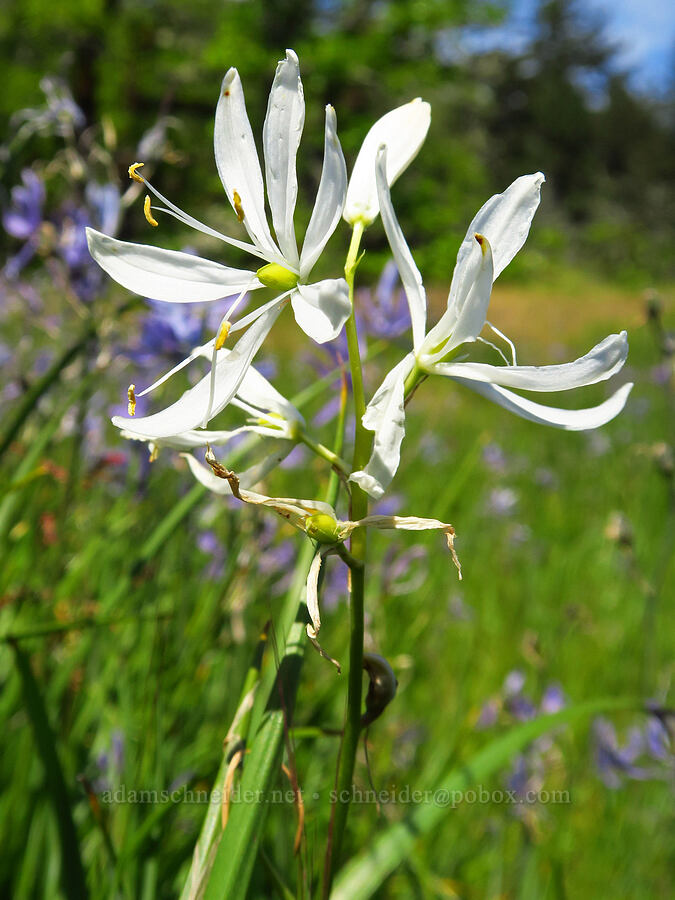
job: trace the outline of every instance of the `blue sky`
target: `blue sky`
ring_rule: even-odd
[[[581,0],[580,8],[599,15],[605,21],[605,33],[610,40],[618,45],[617,63],[620,68],[632,71],[631,82],[635,88],[643,91],[661,93],[665,85],[672,82],[675,56],[675,3],[671,0]],[[516,51],[526,43],[530,32],[533,14],[538,5],[537,0],[512,0],[512,11],[505,24],[493,29],[484,30],[471,36],[472,49],[492,47],[510,48]]]

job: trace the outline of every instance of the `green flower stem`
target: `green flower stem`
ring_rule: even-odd
[[[303,432],[298,433],[298,440],[304,444],[316,454],[326,460],[335,468],[339,470],[347,477],[350,471],[348,464],[336,453],[332,451],[320,443],[315,441]]]
[[[197,854],[181,897],[192,896],[193,873],[205,887],[207,898],[225,898],[236,900],[245,896],[266,820],[268,793],[279,771],[285,738],[289,731],[302,662],[307,640],[305,629],[307,614],[302,596],[309,568],[316,551],[316,545],[308,540],[303,543],[297,562],[294,579],[270,640],[274,645],[274,658],[255,672],[256,690],[254,705],[247,722],[248,753],[240,784],[243,793],[250,789],[263,798],[262,802],[252,805],[234,804],[226,832],[220,831],[220,808],[208,813],[197,847]],[[338,417],[333,455],[337,460],[342,450],[346,405],[346,383],[343,379],[340,410]],[[334,469],[329,479],[325,500],[334,507],[340,482]],[[226,753],[214,785],[222,785],[227,765]],[[212,850],[217,839],[223,845]],[[311,399],[308,395],[296,404]]]
[[[406,399],[410,397],[416,388],[423,374],[416,363],[415,366],[405,379],[404,386],[404,395]]]
[[[365,529],[357,529],[352,536],[349,551],[355,562],[351,567],[350,640],[347,710],[343,742],[338,763],[337,782],[337,800],[333,812],[330,835],[326,855],[323,890],[325,898],[329,895],[334,865],[340,860],[351,795],[355,763],[361,728],[365,569],[367,542]],[[365,397],[354,309],[354,279],[359,260],[359,249],[364,227],[359,221],[354,227],[344,272],[352,305],[352,314],[346,324],[355,416],[355,436],[353,470],[362,469],[367,463],[371,449],[372,435],[363,427],[362,420],[365,409]],[[368,496],[354,483],[351,490],[351,518],[356,521],[368,515]]]
[[[335,454],[341,455],[343,451],[344,441],[344,434],[348,393],[346,376],[343,371],[341,380],[340,399],[340,405],[336,425],[335,437],[334,442]],[[340,478],[337,471],[333,469],[330,476],[325,499],[335,509],[339,490]]]

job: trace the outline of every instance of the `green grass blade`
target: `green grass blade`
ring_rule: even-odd
[[[58,825],[58,833],[61,852],[61,877],[65,896],[72,900],[79,900],[88,896],[86,883],[75,825],[73,820],[66,782],[56,749],[55,739],[47,715],[40,691],[31,666],[29,657],[16,644],[12,644],[17,668],[21,681],[25,706],[33,729],[37,749],[45,770],[48,792],[54,808]]]
[[[95,329],[92,323],[78,339],[63,351],[56,359],[45,373],[33,383],[23,395],[8,417],[8,421],[0,437],[0,457],[4,454],[18,433],[23,424],[45,392],[49,390],[51,386],[57,382],[62,372],[85,348],[95,333]]]
[[[257,698],[265,704],[263,711],[254,708],[251,725],[253,736],[239,788],[240,801],[231,807],[229,819],[216,853],[204,896],[206,900],[244,900],[259,847],[268,809],[267,801],[275,779],[279,776],[284,742],[284,732],[292,717],[292,707],[299,680],[305,645],[305,622],[297,620],[299,600],[315,550],[311,542],[305,541],[299,557],[294,580],[288,593],[277,631],[277,665],[268,665],[264,672]]]
[[[401,821],[392,825],[376,837],[369,848],[356,856],[339,872],[330,900],[365,900],[373,895],[392,872],[408,857],[417,841],[438,826],[453,804],[424,803]],[[464,764],[451,769],[435,790],[434,794],[460,792],[501,770],[516,754],[538,737],[555,727],[571,723],[599,713],[640,708],[640,703],[634,699],[618,699],[613,698],[587,702],[526,723],[493,740]]]
[[[19,484],[28,485],[32,480],[27,479],[39,463],[44,452],[61,425],[63,416],[67,410],[88,388],[87,380],[82,380],[67,398],[64,403],[59,405],[28,447],[10,482],[15,487]],[[14,513],[21,501],[22,491],[18,489],[14,489],[5,495],[0,503],[0,542],[4,540],[12,525]]]

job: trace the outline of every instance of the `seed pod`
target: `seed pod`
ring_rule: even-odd
[[[364,652],[363,667],[369,675],[369,687],[365,702],[366,710],[361,719],[361,723],[364,727],[370,724],[379,717],[387,706],[395,697],[398,685],[394,672],[387,660],[378,654]]]

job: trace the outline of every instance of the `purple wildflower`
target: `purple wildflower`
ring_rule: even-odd
[[[491,491],[487,501],[486,508],[488,514],[500,518],[509,516],[514,513],[518,505],[518,498],[516,493],[511,488],[505,487],[497,487]]]
[[[497,473],[503,473],[507,466],[507,461],[502,449],[498,444],[491,442],[484,446],[482,453],[482,457],[483,461],[488,468]]]
[[[27,240],[36,234],[42,223],[42,211],[46,197],[44,183],[37,174],[30,169],[24,169],[21,175],[23,184],[15,186],[11,192],[12,205],[3,212],[3,226],[7,233],[20,240]]]
[[[392,259],[385,266],[374,292],[366,291],[359,291],[358,306],[364,310],[364,325],[368,334],[378,338],[391,339],[403,333],[411,327],[410,315],[405,293],[402,288],[396,289],[399,281],[397,267]]]
[[[196,543],[199,549],[211,558],[204,572],[205,577],[212,580],[217,580],[222,578],[224,572],[226,559],[226,552],[223,543],[212,530],[207,529],[198,534]]]

